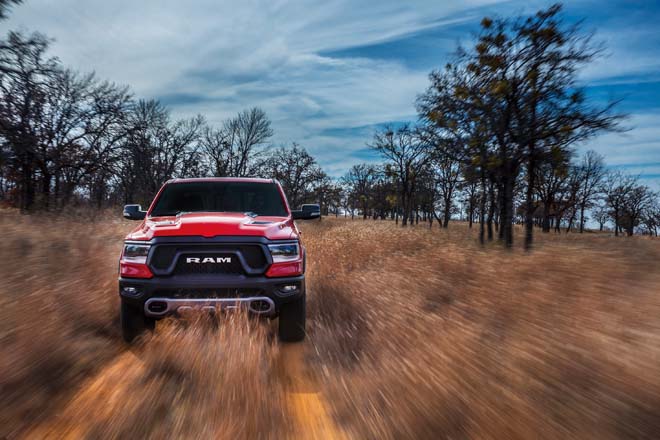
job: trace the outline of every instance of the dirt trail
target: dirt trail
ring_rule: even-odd
[[[145,366],[138,353],[133,351],[125,351],[82,384],[79,390],[69,401],[63,409],[27,434],[24,438],[33,439],[75,439],[88,438],[100,434],[94,430],[101,424],[110,423],[113,414],[124,409],[125,403],[135,398],[130,384],[134,383],[145,374]],[[285,390],[289,417],[293,424],[292,438],[317,439],[346,439],[347,437],[335,424],[321,395],[315,378],[304,361],[304,344],[288,344],[281,346],[276,372]]]
[[[286,344],[281,346],[280,351],[279,373],[286,391],[287,404],[291,419],[294,424],[294,432],[291,438],[306,439],[345,439],[349,437],[336,425],[330,414],[328,406],[325,402],[314,374],[310,370],[304,359],[304,344]]]

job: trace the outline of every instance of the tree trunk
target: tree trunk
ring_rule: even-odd
[[[509,176],[513,173],[509,173],[509,175],[503,179],[503,188],[501,217],[500,234],[502,240],[507,248],[511,248],[513,245],[513,211],[514,183],[513,179]]]
[[[550,202],[546,202],[548,203],[544,203],[543,209],[542,230],[545,233],[549,233],[550,229]]]
[[[408,203],[405,190],[403,190],[401,195],[402,215],[401,223],[402,227],[408,226],[407,225],[409,211],[408,213]]]
[[[572,228],[575,218],[576,214],[574,209],[569,218],[568,224],[566,229],[566,233],[570,232],[570,231]]]
[[[533,243],[534,211],[535,213],[534,198],[533,199],[535,183],[534,179],[535,173],[535,161],[531,157],[528,164],[527,176],[528,178],[526,196],[525,223],[525,240],[524,244],[525,250],[531,250]]]
[[[473,225],[474,207],[474,203],[472,199],[471,197],[471,199],[468,208],[468,225],[470,229],[471,229]]]
[[[614,216],[615,236],[617,236],[618,238],[619,232],[619,212],[618,208],[615,208],[614,212]]]
[[[43,209],[48,210],[50,207],[51,190],[52,176],[48,171],[42,167],[41,172],[42,172],[41,185],[41,192],[42,200],[41,202]]]
[[[448,228],[448,226],[451,214],[451,195],[449,195],[449,196],[445,198],[443,217],[443,225],[442,223],[443,228]]]
[[[498,217],[499,221],[498,228],[498,241],[505,241],[505,232],[503,227],[503,223],[507,217],[506,210],[506,194],[505,196],[506,190],[504,181],[500,183],[500,187],[498,193],[498,206],[499,210]]]
[[[634,226],[636,222],[636,217],[629,216],[629,223],[626,228],[627,236],[633,236],[634,232]]]
[[[54,205],[56,209],[59,209],[61,205],[60,203],[61,199],[61,179],[60,172],[56,170],[54,177]]]
[[[479,214],[479,238],[480,244],[484,245],[485,241],[485,220],[486,198],[486,189],[485,176],[482,170],[481,176],[481,180],[480,184],[481,190],[481,196],[479,201],[480,205]]]
[[[35,190],[33,178],[33,169],[32,167],[33,155],[27,151],[24,156],[21,168],[21,188],[20,195],[21,193],[20,208],[21,212],[29,212],[33,207],[35,196]]]
[[[494,183],[491,182],[489,186],[489,202],[487,223],[488,241],[492,241],[494,237],[493,228],[493,224],[495,213],[496,204],[495,187]]]
[[[442,221],[435,210],[433,210],[433,215],[437,221],[439,226],[442,227]]]

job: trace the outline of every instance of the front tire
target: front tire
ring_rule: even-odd
[[[144,316],[143,312],[137,308],[127,303],[122,298],[120,309],[120,320],[122,336],[125,342],[130,343],[144,332],[147,330],[153,331],[155,327],[155,320]]]
[[[295,342],[302,341],[305,337],[306,305],[306,296],[304,293],[300,298],[284,304],[280,308],[278,328],[279,339],[283,342]]]

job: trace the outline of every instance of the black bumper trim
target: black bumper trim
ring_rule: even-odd
[[[163,292],[181,291],[208,290],[244,289],[259,290],[261,296],[265,296],[273,300],[277,311],[280,306],[305,294],[305,275],[293,277],[274,278],[258,277],[226,277],[220,278],[216,276],[195,277],[185,276],[173,276],[165,278],[157,277],[149,279],[119,278],[119,293],[122,299],[142,310],[146,301],[154,297],[163,297]],[[300,287],[293,293],[287,294],[280,291],[278,287],[289,284],[296,284]],[[136,289],[137,294],[129,294],[125,290],[128,286]]]

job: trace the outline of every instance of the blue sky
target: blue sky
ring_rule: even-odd
[[[214,125],[244,108],[259,106],[265,109],[274,123],[276,145],[296,141],[308,149],[331,175],[339,176],[353,163],[378,160],[366,147],[376,128],[384,124],[415,120],[414,98],[426,88],[428,72],[445,64],[459,43],[469,45],[483,16],[531,13],[551,2],[478,0],[460,1],[416,0],[402,1],[352,0],[258,1],[223,2],[218,0],[174,1],[27,0],[15,9],[9,20],[0,23],[3,32],[10,29],[39,30],[54,39],[52,53],[71,66],[132,87],[138,98],[157,98],[168,104],[176,117],[186,117],[201,113]],[[625,1],[572,1],[564,4],[568,20],[584,19],[584,30],[595,32],[595,38],[607,46],[607,56],[582,71],[581,78],[593,100],[623,99],[620,110],[629,114],[626,134],[606,134],[579,146],[580,151],[593,148],[604,155],[609,166],[638,174],[655,189],[660,189],[660,25],[660,2]]]

